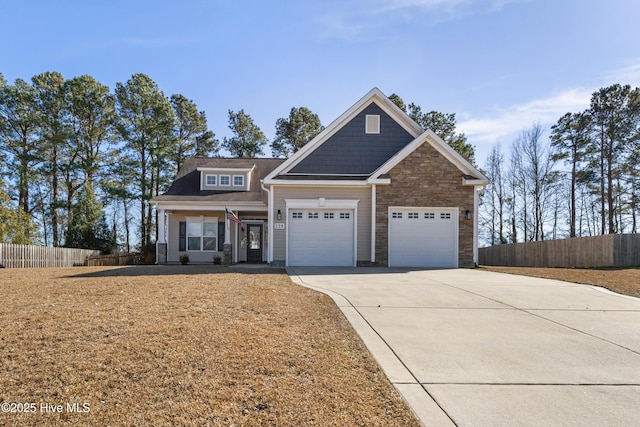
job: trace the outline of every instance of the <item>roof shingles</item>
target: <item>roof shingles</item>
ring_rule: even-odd
[[[261,180],[282,163],[285,159],[253,158],[215,158],[193,157],[186,160],[169,189],[163,194],[155,197],[154,201],[164,202],[169,201],[196,201],[219,202],[259,202],[263,200],[261,185]],[[250,168],[254,167],[248,191],[234,191],[200,190],[200,173],[197,168]]]

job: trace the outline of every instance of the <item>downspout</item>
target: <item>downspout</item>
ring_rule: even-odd
[[[376,185],[374,184],[372,185],[371,202],[371,254],[370,259],[372,264],[375,264],[376,242],[376,225],[377,221],[376,214]]]
[[[273,205],[273,194],[271,190],[266,188],[263,181],[261,181],[261,186],[262,190],[268,193],[268,204],[267,202],[268,208],[268,228],[267,232],[268,236],[268,250],[267,263],[271,264],[273,260],[273,223],[272,225],[273,219],[272,213]]]
[[[479,196],[479,191],[484,186],[474,186],[474,206],[473,222],[474,220],[473,227],[473,260],[474,266],[478,267],[478,219],[479,215],[478,211],[479,201],[478,202]]]

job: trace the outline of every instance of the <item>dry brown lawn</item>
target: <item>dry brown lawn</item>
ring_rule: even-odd
[[[9,409],[35,409],[35,413],[0,412],[0,425],[111,426],[207,426],[242,426],[419,425],[418,421],[330,298],[292,283],[280,269],[233,272],[218,266],[143,266],[137,267],[80,267],[64,269],[0,269],[0,402],[27,404],[14,406]],[[72,412],[67,405],[78,404],[77,409],[89,412]],[[51,409],[62,404],[62,413],[45,411]]]
[[[615,292],[636,297],[640,297],[640,268],[612,269],[580,269],[558,268],[511,267],[486,266],[480,267],[485,270],[536,277],[546,278],[603,287]]]

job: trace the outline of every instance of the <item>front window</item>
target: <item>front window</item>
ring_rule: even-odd
[[[229,186],[230,184],[230,176],[228,175],[220,175],[220,186]]]
[[[192,218],[187,220],[187,251],[217,251],[217,246],[218,224],[216,218]]]
[[[233,178],[233,185],[236,186],[244,186],[244,176],[242,175],[234,175]]]
[[[200,250],[201,248],[200,244],[201,236],[201,224],[198,222],[187,222],[187,243],[188,241],[187,248],[189,250]]]
[[[217,226],[218,226],[217,222],[213,223],[209,222],[203,222],[203,250],[208,251],[217,251]]]
[[[206,175],[206,185],[209,186],[216,186],[217,184],[217,175]]]

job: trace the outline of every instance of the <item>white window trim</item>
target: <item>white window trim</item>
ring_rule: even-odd
[[[213,186],[217,186],[217,175],[215,174],[206,174],[205,177],[205,185],[210,187]],[[213,184],[210,184],[208,181],[209,178],[213,178],[214,182]]]
[[[243,175],[233,175],[233,186],[238,187],[244,187],[245,183],[245,176]],[[235,178],[240,178],[241,180],[241,184],[236,184],[235,180],[237,179]]]
[[[186,252],[196,252],[211,253],[218,252],[218,246],[219,230],[218,217],[190,216],[185,217],[187,232],[186,237]],[[189,223],[195,223],[199,224],[200,228],[200,249],[189,249]],[[216,245],[215,244],[216,250],[204,250],[204,237],[215,237]],[[204,223],[214,223],[216,228],[215,236],[204,236]]]
[[[223,174],[219,175],[219,186],[231,186],[231,175],[221,175]],[[225,177],[229,179],[229,180],[228,184],[223,184],[222,182],[222,178]]]
[[[365,134],[380,134],[380,115],[368,115],[368,113],[365,117]]]

